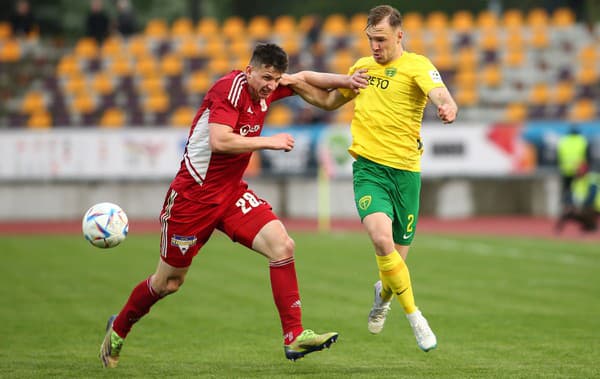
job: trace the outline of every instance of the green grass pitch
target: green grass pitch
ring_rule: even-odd
[[[271,295],[266,260],[217,233],[197,257],[180,292],[157,303],[151,312],[134,327],[124,346],[119,367],[115,371],[103,369],[97,357],[106,318],[120,309],[134,285],[152,273],[158,260],[158,235],[132,235],[119,247],[106,251],[95,248],[78,236],[0,236],[0,326],[0,378],[93,378],[97,377],[176,378],[477,378],[482,377],[517,378],[560,377],[585,378],[600,377],[600,248],[594,243],[547,241],[525,238],[418,235],[408,260],[417,302],[438,336],[438,349],[428,353],[420,352],[399,305],[394,303],[382,335],[369,335],[365,321],[372,302],[372,286],[378,275],[369,240],[362,232],[325,234],[293,233],[305,326],[319,331],[338,331],[341,339],[328,350],[311,354],[295,363],[284,359],[279,321]]]

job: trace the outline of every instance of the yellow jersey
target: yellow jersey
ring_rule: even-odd
[[[361,156],[377,163],[394,168],[420,173],[420,159],[423,149],[420,132],[423,115],[430,90],[437,87],[445,87],[440,74],[427,57],[404,51],[401,57],[384,66],[379,64],[371,57],[360,58],[349,70],[349,75],[360,69],[368,69],[367,73],[370,77],[368,87],[364,89],[356,96],[354,114],[351,125],[352,143],[348,151],[354,158]],[[343,96],[349,98],[354,96],[353,90],[347,89],[339,89]]]

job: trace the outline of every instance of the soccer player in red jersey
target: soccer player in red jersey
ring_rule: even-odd
[[[137,284],[120,313],[109,318],[106,334],[101,347],[100,357],[105,368],[117,366],[123,342],[134,324],[145,315],[156,302],[180,288],[194,257],[216,228],[237,242],[263,255],[268,259],[273,298],[279,314],[283,331],[285,357],[294,361],[309,353],[328,347],[337,340],[338,332],[319,334],[303,327],[301,317],[301,306],[294,261],[294,243],[268,203],[253,192],[242,178],[253,151],[264,149],[291,151],[294,147],[294,138],[286,132],[266,137],[260,136],[266,114],[272,102],[294,94],[290,88],[278,85],[288,66],[287,55],[279,46],[272,44],[259,44],[255,49],[249,64],[244,71],[233,71],[221,78],[209,89],[192,123],[181,166],[167,193],[160,216],[161,228],[160,260],[156,272]],[[331,87],[364,88],[366,80],[357,76],[333,75],[329,77]],[[309,102],[321,102],[305,92],[302,97]],[[316,97],[323,98],[322,90]]]

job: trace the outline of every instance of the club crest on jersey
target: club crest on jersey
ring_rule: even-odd
[[[370,206],[372,200],[372,196],[370,195],[365,195],[359,199],[358,204],[360,208],[360,209],[365,210]]]
[[[260,125],[253,125],[255,126],[247,125],[243,125],[240,129],[240,134],[241,136],[245,136],[251,133],[254,133],[259,131],[260,129]]]
[[[184,254],[188,251],[190,247],[195,245],[197,242],[197,238],[194,236],[185,236],[173,235],[171,239],[171,245],[179,248],[182,254]]]
[[[397,73],[397,69],[395,67],[385,68],[385,75],[389,77],[393,77]]]
[[[267,104],[265,100],[266,99],[262,99],[260,100],[261,110],[262,112],[266,112],[268,108]]]

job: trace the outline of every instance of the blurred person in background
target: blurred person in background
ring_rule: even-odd
[[[573,211],[572,183],[578,172],[584,165],[587,165],[589,151],[587,138],[582,135],[577,125],[571,125],[567,134],[560,138],[557,145],[557,157],[558,167],[561,178],[561,215],[556,225],[556,229],[559,233],[564,225],[563,218]]]
[[[87,16],[85,25],[86,35],[95,39],[100,45],[107,38],[110,32],[110,19],[104,8],[103,0],[91,0],[90,5],[90,10]]]
[[[565,208],[557,224],[557,229],[560,233],[568,221],[573,221],[579,224],[581,230],[585,232],[592,232],[598,230],[598,217],[600,214],[600,173],[594,170],[591,170],[587,163],[582,163],[578,169],[572,181],[569,189],[572,201],[569,207]]]
[[[272,294],[280,319],[283,332],[284,352],[287,359],[294,360],[329,346],[337,340],[338,332],[319,334],[303,327],[301,317],[301,305],[295,269],[294,242],[268,203],[251,190],[242,178],[253,152],[264,149],[290,151],[295,143],[293,136],[285,132],[264,137],[260,136],[270,103],[295,94],[292,89],[278,84],[288,65],[288,56],[279,46],[272,44],[258,44],[254,50],[249,63],[243,71],[235,70],[219,79],[208,91],[193,120],[180,168],[167,193],[160,216],[161,228],[160,258],[156,272],[136,285],[120,313],[109,318],[106,334],[101,347],[100,356],[104,367],[116,367],[123,344],[133,325],[149,312],[151,307],[162,298],[175,292],[181,287],[194,257],[208,240],[215,229],[222,231],[231,239],[268,258]],[[332,88],[366,86],[366,79],[356,82],[357,75],[331,75],[326,84]],[[230,275],[228,267],[237,263],[223,256],[223,277],[241,287],[240,278]],[[313,95],[309,90],[302,93],[309,101]],[[321,93],[316,87],[312,92]]]
[[[30,35],[30,33],[34,32],[37,27],[37,24],[34,16],[32,12],[30,4],[28,0],[18,0],[15,5],[15,9],[14,13],[10,16],[10,23],[12,30],[13,35],[22,37],[26,37]]]
[[[403,33],[401,26],[402,19],[399,11],[389,5],[382,5],[369,10],[365,36],[369,39],[372,56],[360,58],[349,70],[349,75],[364,71],[369,77],[369,87],[358,92],[346,89],[322,92],[318,102],[312,104],[331,110],[355,99],[355,109],[351,125],[352,141],[349,152],[355,159],[353,166],[353,176],[356,207],[363,224],[374,246],[380,280],[375,283],[375,300],[368,317],[368,330],[375,335],[381,332],[394,294],[402,306],[420,348],[426,352],[437,347],[437,339],[425,318],[415,304],[409,271],[405,261],[415,234],[418,218],[421,181],[420,172],[420,159],[423,149],[420,131],[425,106],[429,98],[437,107],[437,114],[444,124],[451,123],[456,119],[458,109],[454,100],[445,86],[439,73],[428,58],[404,50],[402,45]],[[311,85],[326,89],[325,74],[310,71],[286,78],[286,82],[300,94]]]
[[[137,31],[137,23],[134,11],[129,0],[117,0],[117,6],[116,29],[120,35],[126,38],[136,33]]]

